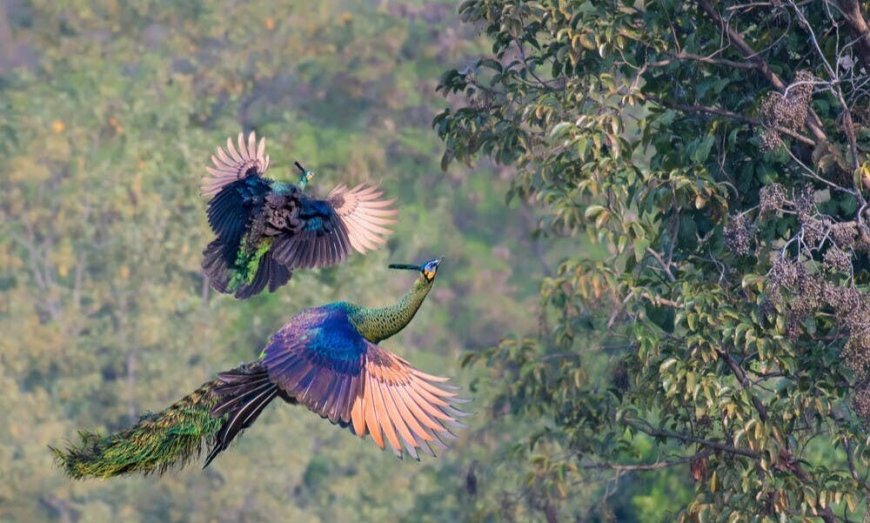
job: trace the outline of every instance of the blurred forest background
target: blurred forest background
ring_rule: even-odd
[[[387,345],[426,371],[455,376],[467,388],[481,369],[460,370],[462,352],[493,345],[507,334],[536,328],[537,282],[553,255],[532,239],[535,219],[528,207],[504,204],[509,172],[486,164],[472,170],[459,164],[442,173],[439,164],[443,147],[432,127],[433,116],[448,103],[434,91],[442,71],[473,59],[484,44],[472,26],[461,25],[452,2],[327,0],[320,2],[159,2],[0,0],[0,391],[0,521],[364,521],[473,519],[478,504],[513,507],[512,491],[526,472],[505,461],[525,429],[520,422],[488,420],[485,393],[472,387],[474,417],[455,448],[438,459],[404,463],[301,409],[273,408],[233,448],[204,473],[195,466],[162,477],[72,482],[55,469],[47,445],[62,445],[78,428],[116,430],[187,393],[216,372],[258,353],[270,334],[299,309],[340,299],[367,304],[386,303],[403,293],[412,276],[385,269],[388,262],[411,262],[437,255],[446,257],[436,289],[414,324]],[[249,128],[266,137],[275,172],[292,176],[293,159],[319,171],[313,190],[327,191],[336,184],[373,180],[398,199],[402,218],[388,248],[335,269],[300,273],[281,291],[242,302],[210,292],[199,272],[200,254],[209,238],[198,181],[215,146]],[[509,510],[522,520],[531,516],[520,506]]]
[[[411,0],[236,1],[0,0],[0,521],[566,521],[858,521],[864,517],[870,485],[870,34],[865,1],[621,0]],[[443,457],[402,462],[301,409],[273,408],[205,472],[194,466],[159,477],[72,482],[55,467],[47,445],[63,445],[79,428],[115,431],[183,396],[217,372],[257,355],[270,335],[299,309],[341,299],[374,306],[392,301],[407,288],[412,275],[387,270],[387,263],[420,261],[445,256],[434,291],[411,326],[385,345],[425,371],[455,377],[472,399],[470,426]],[[375,181],[399,201],[400,221],[386,248],[333,269],[302,272],[280,291],[242,302],[212,293],[198,270],[209,235],[198,182],[215,147],[244,129],[266,137],[274,175],[294,179],[294,159],[319,172],[312,185],[321,194],[340,183]]]

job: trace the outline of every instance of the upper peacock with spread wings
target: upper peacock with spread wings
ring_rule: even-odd
[[[217,238],[205,248],[202,268],[212,287],[221,293],[231,293],[240,299],[246,299],[268,288],[271,292],[288,282],[294,270],[330,266],[340,263],[354,250],[363,254],[383,246],[391,231],[386,227],[396,222],[397,210],[391,208],[393,200],[382,199],[383,193],[378,188],[364,184],[349,188],[344,185],[337,186],[322,201],[306,194],[305,189],[313,173],[296,164],[302,173],[297,184],[276,181],[264,176],[270,166],[269,156],[265,154],[265,139],[256,140],[255,132],[251,132],[246,141],[240,132],[236,145],[228,137],[226,149],[218,147],[201,185],[201,193],[208,200],[207,211],[208,221]]]

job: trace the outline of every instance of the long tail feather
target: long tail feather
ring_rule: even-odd
[[[172,468],[180,468],[199,455],[206,445],[214,445],[206,465],[229,444],[238,433],[252,424],[265,406],[278,394],[276,387],[269,382],[263,366],[258,363],[244,365],[219,375],[216,379],[205,383],[193,392],[159,413],[143,416],[134,427],[113,434],[103,435],[91,432],[79,432],[80,440],[64,449],[51,448],[61,469],[73,479],[104,478],[133,473],[161,474]],[[220,410],[228,402],[232,408]],[[231,401],[238,396],[241,401]],[[238,386],[246,383],[252,386]]]
[[[93,478],[106,478],[131,473],[160,474],[173,467],[182,467],[191,459],[199,455],[205,439],[212,439],[221,427],[223,420],[212,415],[211,410],[218,400],[213,391],[219,380],[214,380],[204,384],[195,391],[161,412],[144,416],[133,427],[117,433],[106,435],[83,431],[79,433],[80,441],[76,444],[72,444],[64,450],[51,448],[59,465],[66,474],[75,479]]]

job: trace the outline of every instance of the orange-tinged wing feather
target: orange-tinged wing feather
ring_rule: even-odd
[[[461,400],[453,400],[454,393],[443,388],[435,383],[443,383],[445,379],[418,372],[404,360],[371,343],[367,348],[363,369],[365,376],[365,392],[357,396],[351,409],[351,417],[354,422],[354,432],[363,437],[365,433],[361,426],[364,421],[366,429],[371,433],[376,444],[383,449],[387,442],[396,455],[401,455],[403,442],[409,455],[417,459],[417,448],[434,454],[433,447],[443,447],[443,442],[455,439],[449,430],[447,424],[460,426],[455,417],[465,415],[452,404]]]
[[[406,453],[417,460],[419,449],[433,455],[456,438],[451,431],[451,427],[462,427],[457,418],[467,415],[455,406],[465,401],[456,397],[455,389],[445,383],[446,379],[418,371],[405,360],[371,343],[360,339],[357,355],[350,359],[331,360],[306,347],[304,335],[283,337],[280,333],[266,350],[265,359],[271,381],[279,386],[283,391],[314,412],[334,423],[342,423],[363,439],[370,434],[376,445],[383,450],[388,447],[400,458]]]
[[[397,436],[385,405],[381,389],[382,387],[382,381],[373,378],[372,381],[376,409],[380,426],[383,430],[386,437],[395,452],[401,455],[402,447]]]
[[[380,449],[384,449],[385,446],[381,431],[380,426],[375,410],[373,398],[374,394],[371,376],[366,372],[365,379],[365,385],[363,394],[360,400],[364,403],[365,418],[366,426],[374,441]]]

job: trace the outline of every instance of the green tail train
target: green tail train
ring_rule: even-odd
[[[80,441],[63,450],[52,448],[60,467],[71,477],[78,479],[89,477],[106,478],[128,473],[161,473],[174,466],[182,466],[192,458],[199,455],[204,445],[212,441],[223,424],[223,417],[213,417],[211,411],[219,399],[213,391],[219,380],[213,380],[205,383],[193,392],[159,413],[143,416],[135,426],[117,433],[104,435],[84,431],[79,433]]]

